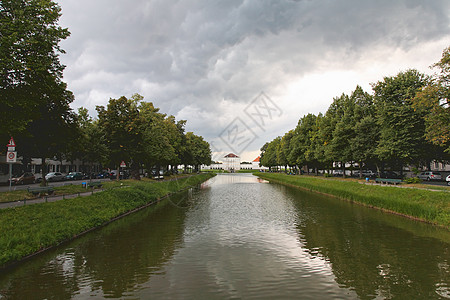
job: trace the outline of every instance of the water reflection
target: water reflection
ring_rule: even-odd
[[[121,298],[142,299],[156,298],[183,299],[212,298],[303,299],[398,299],[435,299],[450,298],[450,240],[448,231],[342,201],[262,181],[249,174],[221,174],[197,188],[172,197],[154,206],[120,220],[71,243],[37,257],[0,275],[0,298],[17,299]]]
[[[62,299],[95,297],[122,298],[132,294],[136,287],[147,281],[152,274],[158,274],[161,267],[171,256],[182,240],[184,212],[175,209],[166,201],[148,209],[137,213],[115,222],[102,229],[89,234],[67,245],[46,253],[15,268],[8,273],[0,275],[0,295],[9,299],[41,299],[50,298]]]
[[[355,205],[342,201],[299,191],[291,188],[280,187],[286,196],[297,199],[301,198],[314,199],[314,201],[294,201],[298,211],[302,212],[301,221],[297,228],[305,247],[313,256],[318,255],[325,258],[331,263],[333,272],[337,281],[341,286],[350,288],[356,292],[361,299],[368,299],[377,298],[432,299],[441,297],[449,297],[450,285],[450,272],[449,263],[450,257],[449,232],[426,224],[414,222],[404,218],[386,214],[379,211]],[[422,235],[431,231],[439,238],[416,236],[413,231],[418,231]]]

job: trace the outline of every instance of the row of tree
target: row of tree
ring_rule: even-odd
[[[450,161],[450,89],[450,47],[444,50],[441,61],[433,65],[440,71],[433,76],[428,76],[415,70],[408,70],[391,77],[386,77],[372,86],[373,94],[366,93],[359,85],[350,95],[343,94],[334,99],[325,114],[308,114],[300,119],[296,128],[265,144],[261,149],[261,164],[268,167],[285,166],[298,170],[303,167],[307,170],[332,170],[338,165],[345,177],[345,166],[350,164],[361,169],[365,168],[376,169],[379,173],[386,169],[402,171],[405,165],[430,168],[430,162],[434,160],[444,162]]]
[[[62,9],[52,0],[2,0],[0,7],[0,141],[8,141],[11,135],[16,140],[18,155],[22,156],[25,165],[30,163],[32,157],[42,158],[43,167],[47,157],[71,160],[78,158],[87,163],[101,163],[106,167],[117,168],[119,163],[123,160],[130,163],[135,175],[138,169],[182,164],[197,166],[203,163],[209,163],[211,155],[209,144],[201,137],[190,132],[184,133],[185,121],[176,121],[174,117],[163,114],[150,103],[142,101],[142,96],[135,95],[129,99],[125,97],[110,100],[107,107],[97,106],[98,119],[94,121],[83,107],[76,113],[69,107],[75,98],[61,79],[65,66],[60,63],[59,55],[64,52],[59,45],[60,41],[67,38],[70,34],[67,28],[61,28],[58,24]],[[0,148],[0,153],[5,154],[6,148]]]
[[[97,105],[98,119],[94,120],[89,116],[87,109],[80,107],[78,114],[79,130],[80,134],[78,139],[71,143],[67,157],[79,158],[86,162],[94,163],[101,162],[105,165],[117,168],[122,160],[128,162],[135,178],[139,178],[139,169],[145,169],[150,170],[155,168],[158,172],[162,166],[166,171],[169,166],[176,171],[178,165],[193,166],[195,171],[199,171],[200,164],[211,164],[211,154],[210,145],[202,137],[190,132],[185,132],[186,120],[176,121],[174,117],[162,113],[149,102],[144,102],[142,96],[135,94],[129,99],[123,96],[117,99],[110,99],[107,107]]]

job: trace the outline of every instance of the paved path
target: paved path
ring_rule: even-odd
[[[32,204],[42,203],[49,202],[53,202],[65,199],[70,199],[75,198],[81,196],[81,197],[93,195],[91,194],[101,192],[104,190],[102,189],[97,189],[92,191],[75,194],[67,195],[47,196],[33,199],[21,200],[20,201],[8,202],[0,203],[0,209],[6,208],[17,207]]]
[[[49,185],[56,187],[71,184],[75,185],[77,184],[81,185],[83,181],[84,182],[89,182],[89,178],[85,180],[68,181],[50,182],[49,181]],[[29,187],[36,187],[40,186],[40,183],[34,183],[36,184],[20,185],[14,185],[11,187],[11,191],[21,190],[25,190]],[[0,192],[5,192],[9,191],[9,186],[5,185],[1,186],[0,187]],[[92,181],[112,181],[109,179],[92,179]]]

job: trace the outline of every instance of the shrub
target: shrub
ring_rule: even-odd
[[[416,177],[411,177],[413,178],[408,178],[404,179],[404,182],[408,184],[412,184],[421,183],[421,179]]]

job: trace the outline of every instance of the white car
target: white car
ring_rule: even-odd
[[[449,174],[446,178],[447,185],[449,185],[450,187],[450,176]]]
[[[423,180],[428,180],[426,181],[435,180],[439,181],[442,180],[442,177],[440,173],[438,172],[426,171],[428,172],[423,172],[418,175],[417,177]]]
[[[46,174],[45,178],[47,182],[48,181],[61,181],[65,179],[65,177],[62,173],[58,172],[53,172]]]

